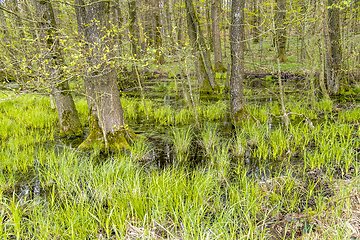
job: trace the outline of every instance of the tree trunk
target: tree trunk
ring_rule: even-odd
[[[138,31],[136,31],[136,1],[134,0],[130,0],[129,2],[128,0],[129,14],[129,32],[131,44],[131,51],[134,58],[138,58],[137,49],[137,44],[136,39],[138,39],[138,37],[136,35]]]
[[[232,0],[231,23],[230,37],[231,59],[231,66],[230,89],[230,99],[231,115],[233,123],[236,124],[247,115],[247,111],[245,106],[244,89],[243,85],[244,79],[244,52],[243,48],[244,34],[244,14],[245,0]]]
[[[184,11],[182,7],[179,7],[179,13],[177,19],[178,19],[177,22],[177,42],[179,46],[183,46],[184,44],[184,36],[185,28],[183,23],[184,23],[183,11]]]
[[[60,135],[65,136],[78,135],[82,133],[81,124],[69,87],[67,80],[62,79],[63,74],[62,70],[63,60],[58,37],[57,36],[57,27],[51,2],[39,1],[37,5],[38,16],[41,21],[39,25],[41,41],[41,46],[43,51],[42,55],[45,56],[43,61],[48,64],[46,64],[45,74],[47,74],[46,78],[51,81],[52,89],[52,93],[54,97],[58,114],[60,127]]]
[[[360,5],[360,0],[355,0],[354,3],[354,14],[352,24],[352,31],[354,35],[358,34],[359,30],[359,24],[357,22]]]
[[[213,0],[211,9],[212,25],[213,35],[212,33],[213,39],[214,58],[215,66],[215,72],[226,72],[226,68],[222,62],[222,57],[221,40],[220,35],[219,12],[221,8],[220,4],[220,0]]]
[[[280,95],[280,99],[283,115],[283,117],[286,127],[288,127],[290,123],[286,110],[285,106],[284,97],[284,93],[282,84],[281,73],[280,55],[278,53],[277,57],[278,77],[279,89]],[[275,41],[275,45],[276,49],[279,49],[279,45],[278,47],[279,41]],[[273,28],[276,28],[276,23],[274,19],[273,24]],[[274,9],[273,2],[271,8],[273,14]]]
[[[324,48],[323,40],[320,33],[321,31],[321,27],[325,30],[324,23],[327,27],[327,23],[322,19],[323,17],[324,6],[321,2],[316,4],[315,13],[316,11],[315,18],[316,19],[321,19],[316,23],[315,21],[315,33],[317,37],[317,41],[316,39],[318,49],[319,51],[318,60],[319,78],[319,85],[322,92],[324,98],[329,99],[330,99],[329,95],[324,82],[325,63]],[[320,12],[321,16],[318,16]],[[321,26],[321,23],[323,23],[323,26]]]
[[[156,58],[156,62],[159,64],[164,64],[165,62],[164,54],[163,53],[161,49],[162,47],[162,40],[161,33],[162,25],[160,21],[160,13],[159,0],[155,0],[153,6],[153,14],[155,22],[155,40]]]
[[[8,46],[10,45],[10,41],[7,24],[6,22],[6,18],[4,14],[3,10],[0,9],[0,33],[3,38],[4,43],[2,43],[6,46]],[[7,71],[5,70],[5,66],[6,64],[1,61],[0,62],[0,81],[8,80],[7,79]]]
[[[329,36],[331,48],[331,62],[327,64],[329,64],[331,69],[331,73],[330,84],[328,87],[331,93],[336,94],[339,92],[341,73],[341,68],[342,54],[341,49],[340,26],[340,19],[339,0],[328,0],[328,22]]]
[[[307,14],[307,3],[304,2],[301,9],[301,12],[304,16],[304,21],[302,22],[302,26],[299,27],[303,29],[299,30],[301,31],[300,36],[301,40],[300,57],[300,61],[302,62],[305,58],[305,38],[307,35]]]
[[[331,70],[332,62],[330,45],[329,31],[328,26],[326,4],[326,0],[322,0],[321,3],[321,7],[323,26],[324,46],[324,54],[326,61],[326,79],[328,90],[330,90],[331,80]],[[324,71],[324,76],[325,74],[325,69]]]
[[[258,0],[256,0],[252,2],[252,11],[253,11],[251,19],[252,21],[252,26],[253,42],[255,43],[259,43],[259,37],[260,33],[259,26],[260,21],[259,6]]]
[[[263,36],[262,38],[263,30],[263,10],[261,13],[259,10],[259,21],[260,27],[258,27],[259,31],[259,51],[262,51],[263,47]],[[258,11],[261,5],[262,7],[262,0],[258,0],[257,3]],[[261,57],[260,59],[260,64],[261,62]]]
[[[169,17],[168,15],[169,20],[169,24],[170,32],[169,30],[171,40],[171,44],[174,45],[177,41],[177,35],[175,29],[175,24],[174,7],[174,0],[169,0]]]
[[[192,44],[193,54],[195,55],[199,62],[194,65],[198,66],[197,71],[199,79],[200,86],[202,92],[207,92],[212,91],[218,88],[211,63],[209,53],[207,48],[205,42],[201,29],[199,20],[195,11],[192,0],[185,0],[187,15],[188,31],[189,37]]]
[[[275,24],[276,22],[276,36],[277,54],[280,61],[282,63],[286,62],[286,31],[285,27],[286,15],[286,0],[277,0],[277,4],[276,19]]]
[[[113,44],[110,39],[106,36],[110,28],[109,20],[110,12],[109,2],[101,1],[91,0],[90,3],[79,7],[77,14],[77,19],[86,26],[84,34],[86,42],[85,50],[87,65],[87,71],[84,81],[89,110],[89,135],[85,141],[78,147],[82,149],[87,149],[97,145],[104,149],[115,148],[120,149],[125,148],[129,148],[128,142],[131,138],[132,134],[126,125],[120,100],[120,93],[117,84],[117,79],[114,64],[111,60],[112,54]],[[75,0],[79,2],[83,0]]]
[[[207,0],[205,3],[205,14],[206,24],[207,36],[207,40],[206,42],[208,46],[210,51],[214,51],[213,40],[212,22],[212,4],[210,4]],[[211,12],[210,10],[211,8]]]
[[[153,36],[152,38],[153,30],[153,15],[150,9],[151,9],[151,0],[143,0],[142,6],[143,8],[142,12],[143,34],[145,38],[144,40],[144,44],[142,46],[143,50],[146,50],[146,47],[152,45],[153,43]]]
[[[116,50],[116,56],[119,57],[121,56],[120,46],[122,45],[122,36],[124,33],[122,29],[123,29],[123,17],[121,7],[122,9],[122,2],[119,1],[121,0],[119,0],[111,2],[111,8],[112,16],[111,21],[114,26],[116,30],[116,32],[114,32],[114,42]],[[119,74],[119,69],[118,72]]]

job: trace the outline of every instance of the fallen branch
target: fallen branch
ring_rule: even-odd
[[[277,118],[284,118],[286,115],[286,117],[290,115],[292,115],[303,116],[307,122],[308,122],[310,127],[312,128],[310,129],[314,129],[315,128],[312,122],[305,114],[301,113],[302,114],[298,113],[289,112],[282,115],[278,116],[276,116],[276,115],[272,113],[268,113],[268,114],[273,116]]]

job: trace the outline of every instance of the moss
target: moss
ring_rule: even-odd
[[[205,78],[202,85],[200,89],[200,91],[202,94],[206,94],[213,93],[214,91],[211,86],[209,80],[206,78]]]
[[[101,129],[99,126],[98,122],[98,118],[94,113],[93,115],[92,110],[90,110],[89,117],[89,134],[87,138],[83,143],[78,146],[79,149],[84,150],[88,150],[94,148],[94,147],[105,148],[105,144],[103,140],[101,140],[103,137]]]
[[[223,63],[219,61],[215,63],[215,72],[220,72],[224,73],[228,71],[227,70]]]
[[[200,93],[203,94],[210,94],[208,93],[218,92],[220,88],[216,81],[216,79],[214,79],[215,83],[215,85],[214,89],[212,88],[209,80],[206,74],[205,73],[205,68],[202,64],[201,66],[201,72],[204,76],[204,80],[202,85],[200,89]]]
[[[232,115],[232,121],[233,125],[237,125],[241,124],[244,120],[247,120],[251,118],[251,116],[246,107],[245,106],[238,111]]]
[[[108,144],[108,148],[112,150],[117,150],[130,149],[130,146],[127,139],[125,137],[127,134],[126,130],[119,130],[113,134],[111,133],[107,135]]]
[[[71,111],[64,111],[62,115],[62,126],[60,126],[60,134],[59,132],[60,137],[73,136],[78,136],[83,134],[83,132],[80,125],[76,126],[77,124],[73,122],[71,117],[72,113]]]
[[[299,71],[295,71],[294,74],[295,76],[299,76],[304,77],[306,76],[306,73],[302,70],[297,70]]]
[[[125,149],[127,150],[131,149],[129,143],[133,143],[135,139],[142,137],[137,135],[131,130],[130,130],[127,125],[114,133],[108,133],[106,137],[108,146],[107,145],[107,150],[116,150],[120,151]],[[82,150],[101,149],[105,149],[105,140],[101,129],[98,123],[98,117],[90,112],[89,134],[87,138],[83,143],[79,145],[78,149]]]

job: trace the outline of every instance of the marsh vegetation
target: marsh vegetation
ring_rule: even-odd
[[[182,98],[177,98],[171,81],[164,80],[160,85],[149,83],[148,97],[146,101],[147,117],[145,113],[144,104],[139,94],[126,92],[121,98],[126,120],[135,133],[147,137],[133,143],[132,150],[105,152],[101,148],[90,151],[81,151],[76,148],[82,142],[82,138],[59,138],[57,112],[52,110],[48,96],[28,94],[0,103],[1,168],[0,173],[1,223],[0,232],[2,238],[33,239],[250,239],[348,239],[358,235],[359,177],[359,128],[360,112],[355,102],[319,100],[315,111],[310,104],[298,101],[305,96],[297,93],[288,94],[286,104],[291,124],[286,128],[281,117],[281,106],[270,88],[266,94],[263,88],[246,88],[246,98],[249,113],[254,116],[235,128],[229,123],[227,97],[198,99],[197,110],[199,122],[197,126],[193,109],[188,107]],[[88,126],[86,98],[77,96],[75,102],[83,126]],[[0,98],[5,99],[13,93],[3,92]],[[293,88],[295,84],[288,82],[287,89]],[[263,91],[262,98],[258,91]]]
[[[71,0],[63,2],[48,0],[0,0],[0,239],[270,239],[360,239],[360,211],[359,175],[360,129],[359,19],[360,1],[312,0],[211,0],[131,0],[123,1]]]

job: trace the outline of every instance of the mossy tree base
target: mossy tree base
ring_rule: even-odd
[[[251,116],[246,107],[244,107],[242,108],[236,112],[232,114],[231,118],[233,126],[234,125],[239,125],[245,120],[251,119]]]
[[[79,130],[72,129],[68,130],[60,130],[59,137],[78,137],[83,135],[83,132],[81,128],[77,129]]]
[[[83,150],[101,149],[110,150],[119,150],[117,151],[125,150],[129,150],[130,148],[129,142],[133,142],[134,140],[137,136],[133,133],[129,131],[123,130],[121,130],[114,133],[115,134],[109,133],[106,137],[106,142],[104,136],[99,132],[95,133],[95,132],[89,134],[87,138],[82,144],[78,146],[78,149]]]
[[[68,104],[73,110],[65,110],[60,113],[59,114],[59,118],[61,115],[60,123],[61,121],[60,127],[60,131],[59,136],[62,137],[81,136],[83,133],[82,126],[81,128],[80,120],[78,117],[77,111],[76,111],[74,103],[72,99],[69,100],[70,104]],[[59,104],[58,102],[58,106],[63,106]],[[59,97],[57,99],[59,102]]]
[[[132,130],[128,129],[127,125],[123,126],[120,130],[114,132],[110,132],[106,133],[106,138],[103,132],[99,125],[98,117],[90,110],[89,117],[90,115],[89,133],[88,137],[83,143],[78,146],[78,149],[83,150],[99,149],[112,150],[123,150],[125,149],[129,151],[130,147],[129,143],[133,143],[135,139],[139,138],[140,136],[135,134]]]
[[[214,67],[215,72],[220,72],[224,73],[228,71],[227,70],[223,63],[219,61],[215,63],[215,69]]]
[[[213,89],[208,78],[205,75],[203,82],[202,81],[202,86],[200,88],[200,93],[203,94],[210,94],[216,92],[218,92],[220,88],[219,87],[219,86],[215,80],[215,85]],[[202,69],[200,70],[204,71],[204,69]],[[201,72],[203,73],[205,72]]]

